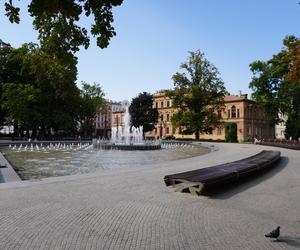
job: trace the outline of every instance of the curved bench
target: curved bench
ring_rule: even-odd
[[[280,151],[270,151],[264,150],[259,153],[253,156],[240,160],[232,162],[214,166],[186,172],[179,173],[171,175],[166,175],[164,178],[165,184],[168,186],[172,185],[175,189],[175,191],[185,192],[189,192],[195,195],[200,195],[204,189],[232,182],[244,177],[245,177],[269,167],[275,164],[280,158]]]

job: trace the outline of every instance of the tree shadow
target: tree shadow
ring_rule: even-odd
[[[300,248],[300,237],[286,236],[280,236],[278,239],[273,241],[275,243],[284,243],[292,247],[299,248]]]
[[[0,183],[4,183],[5,182],[1,171],[0,169]]]
[[[272,177],[277,174],[281,171],[287,166],[288,162],[288,157],[281,157],[279,162],[274,166],[270,168],[264,169],[252,175],[241,179],[231,183],[229,183],[225,186],[221,186],[204,190],[204,192],[200,195],[209,196],[210,198],[217,199],[227,199],[254,186],[255,186],[264,181]]]

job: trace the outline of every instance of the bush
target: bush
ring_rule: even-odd
[[[163,139],[168,140],[174,140],[176,138],[172,135],[168,135],[170,136],[167,136]]]
[[[225,141],[228,142],[237,142],[237,124],[235,123],[226,123],[225,128]]]

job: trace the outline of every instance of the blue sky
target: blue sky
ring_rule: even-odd
[[[205,53],[207,59],[213,63],[219,70],[226,87],[230,93],[235,94],[240,90],[246,93],[250,93],[248,86],[252,76],[248,65],[257,59],[266,60],[282,48],[282,40],[287,35],[293,35],[300,36],[300,6],[296,0],[180,0],[125,0],[120,7],[114,9],[115,20],[114,24],[117,34],[112,40],[110,46],[106,49],[102,50],[96,47],[94,38],[88,50],[81,49],[77,56],[79,60],[78,67],[78,85],[81,81],[101,83],[107,98],[115,100],[129,100],[140,92],[147,91],[152,93],[158,90],[173,87],[172,76],[179,68],[180,64],[187,59],[188,51],[200,50]],[[23,7],[20,25],[12,25],[3,14],[3,6],[0,6],[0,38],[16,47],[26,42],[37,41],[37,33],[33,29],[31,24],[32,20]],[[85,19],[80,22],[88,28],[91,23],[89,19]],[[26,6],[27,1],[16,2],[22,6]]]

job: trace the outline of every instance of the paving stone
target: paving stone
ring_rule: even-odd
[[[188,194],[176,193],[170,188],[166,187],[163,181],[165,175],[214,165],[243,158],[257,153],[264,149],[272,149],[272,147],[252,145],[217,143],[211,153],[197,157],[153,165],[143,169],[118,170],[95,174],[50,178],[41,181],[0,184],[0,249],[40,250],[55,249],[83,250],[88,249],[234,249],[299,249],[300,245],[300,156],[299,152],[287,149],[280,149],[283,159],[276,168],[243,184],[210,197],[203,196],[195,197]],[[263,236],[278,225],[282,227],[281,241],[275,242]]]

